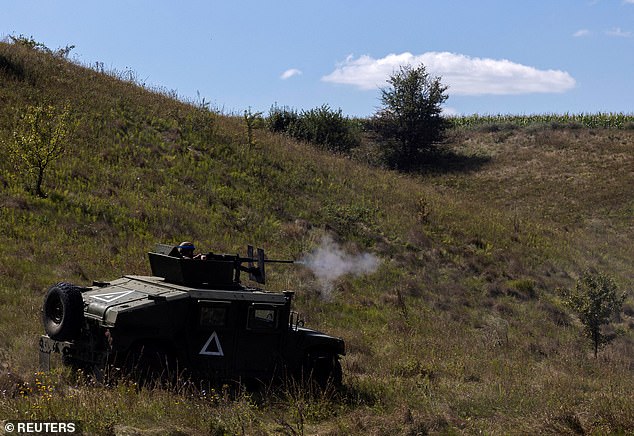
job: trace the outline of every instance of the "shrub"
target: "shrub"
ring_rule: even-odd
[[[298,113],[292,109],[273,107],[267,119],[267,127],[274,132],[283,132],[296,139],[315,144],[327,150],[340,153],[346,153],[360,144],[360,125],[347,117],[343,116],[341,109],[333,110],[327,104],[320,107]]]
[[[625,299],[625,294],[619,292],[615,283],[609,276],[599,273],[585,272],[582,277],[578,280],[574,289],[563,291],[565,304],[577,313],[584,327],[586,335],[591,339],[594,347],[594,355],[596,359],[599,348],[609,342],[612,338],[602,334],[602,326],[609,324],[612,317],[620,313]]]
[[[292,126],[299,121],[299,114],[294,110],[287,107],[280,108],[276,106],[272,106],[266,119],[267,128],[271,131],[277,133],[288,133],[293,128]]]
[[[359,140],[349,119],[343,116],[341,109],[332,110],[327,104],[317,108],[302,112],[301,117],[301,129],[297,134],[298,138],[317,144],[328,150],[338,152],[347,152],[359,144]]]
[[[14,44],[19,45],[25,47],[29,49],[41,51],[56,56],[60,57],[67,58],[69,54],[75,47],[74,45],[68,45],[63,48],[60,48],[54,51],[50,49],[44,44],[35,40],[32,36],[28,37],[24,35],[20,35],[16,37],[14,36],[9,36],[9,38]]]

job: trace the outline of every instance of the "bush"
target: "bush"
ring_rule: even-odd
[[[271,131],[277,133],[288,133],[299,120],[299,114],[294,110],[287,107],[281,108],[273,105],[270,110],[266,122],[267,128]]]
[[[611,338],[602,334],[602,326],[609,324],[612,317],[620,313],[625,299],[625,294],[619,292],[615,283],[610,277],[600,273],[585,272],[578,281],[574,289],[564,291],[564,302],[577,313],[584,327],[586,335],[593,341],[595,359],[601,346],[609,342]]]
[[[282,108],[273,106],[266,121],[269,129],[274,132],[283,132],[296,139],[318,145],[324,149],[339,153],[346,153],[360,144],[360,125],[347,117],[343,116],[341,109],[333,110],[327,104],[320,107],[299,113],[286,107]]]

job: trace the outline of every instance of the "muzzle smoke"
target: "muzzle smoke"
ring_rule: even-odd
[[[374,272],[378,267],[380,262],[378,257],[370,253],[352,254],[346,253],[330,236],[326,235],[321,240],[320,246],[305,256],[298,262],[310,269],[317,279],[322,289],[323,297],[329,297],[332,290],[337,279],[344,275],[349,274],[358,276]]]

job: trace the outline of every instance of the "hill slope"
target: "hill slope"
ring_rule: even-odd
[[[0,149],[0,236],[0,363],[0,415],[12,419],[78,418],[90,432],[108,434],[128,426],[195,433],[222,432],[370,433],[377,434],[443,432],[533,433],[634,431],[632,305],[629,300],[617,327],[621,333],[595,360],[576,320],[563,307],[555,288],[572,286],[582,270],[592,268],[611,274],[623,290],[633,288],[634,130],[553,129],[537,126],[511,130],[455,130],[448,146],[455,156],[439,170],[412,177],[368,167],[262,131],[256,131],[257,145],[248,146],[241,120],[175,100],[167,93],[148,90],[114,75],[83,68],[57,56],[2,42],[0,46],[0,141],[10,141],[17,115],[27,104],[70,104],[81,123],[63,159],[55,163],[45,182],[46,199],[33,198],[23,190],[21,175],[14,172],[6,145]],[[36,375],[39,309],[46,287],[59,280],[83,283],[130,273],[149,273],[145,253],[157,242],[195,241],[198,246],[219,252],[242,252],[247,242],[266,247],[270,256],[299,258],[317,246],[328,234],[352,253],[370,251],[382,260],[377,273],[340,278],[328,295],[308,271],[283,267],[271,272],[270,290],[295,289],[307,323],[345,338],[349,352],[343,362],[345,391],[336,395],[316,396],[295,389],[261,399],[224,392],[202,394],[186,388],[176,392],[138,390],[128,387],[75,386],[69,375]],[[8,371],[30,384],[17,383]]]

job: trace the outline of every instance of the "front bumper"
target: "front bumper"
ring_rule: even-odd
[[[52,339],[47,335],[41,335],[39,342],[40,351],[39,356],[39,362],[40,370],[45,371],[49,371],[55,366],[51,364],[51,354],[60,355],[62,364],[82,368],[104,368],[108,360],[108,353],[101,351],[93,351],[87,343],[85,347],[75,342],[67,341],[57,341]]]

